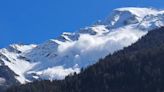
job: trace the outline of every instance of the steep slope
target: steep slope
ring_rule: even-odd
[[[76,74],[68,76],[65,80],[59,81],[52,81],[54,82],[46,81],[38,81],[24,85],[19,86],[10,88],[7,92],[46,92],[59,92],[163,92],[164,90],[164,36],[164,27],[163,27],[161,28],[160,28],[150,32],[144,37],[136,43],[131,46],[126,48],[123,50],[117,52],[112,55],[109,55],[102,59],[97,63],[89,67],[84,70],[79,74],[78,75]]]
[[[11,75],[22,84],[35,80],[46,79],[48,80],[61,79],[70,74],[75,72],[79,73],[81,68],[86,68],[86,67],[95,63],[101,58],[103,58],[110,53],[114,53],[114,52],[122,49],[134,43],[140,38],[146,34],[147,34],[148,30],[154,29],[159,27],[164,26],[164,11],[160,10],[157,10],[149,8],[134,8],[131,7],[127,8],[123,8],[115,9],[107,19],[89,27],[83,28],[78,31],[74,33],[64,33],[60,36],[54,39],[49,40],[41,44],[37,45],[22,45],[16,44],[0,50],[1,55],[0,58],[1,63],[5,63],[0,66],[6,66],[16,75]],[[4,79],[8,79],[5,76]]]

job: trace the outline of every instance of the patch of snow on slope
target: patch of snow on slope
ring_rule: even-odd
[[[0,86],[5,84],[6,83],[6,79],[0,77]]]
[[[68,75],[75,72],[78,73],[80,72],[80,68],[68,68],[66,69],[62,67],[64,66],[59,66],[51,68],[50,68],[40,71],[39,71],[35,74],[40,77],[42,79],[51,80],[60,79],[60,80],[65,78],[65,76],[69,76]]]

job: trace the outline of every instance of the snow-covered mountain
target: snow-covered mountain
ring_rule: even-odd
[[[73,33],[69,33],[65,32],[60,36],[54,39],[51,39],[43,43],[37,45],[31,44],[32,45],[14,44],[0,50],[0,86],[7,83],[12,82],[7,78],[9,77],[12,81],[13,79],[12,83],[26,83],[35,80],[44,79],[51,80],[58,79],[62,79],[71,73],[77,72],[78,73],[80,72],[80,68],[84,67],[84,68],[95,63],[100,59],[111,53],[111,54],[128,46],[136,42],[140,38],[145,35],[148,31],[159,27],[164,26],[164,11],[150,8],[141,8],[130,7],[126,8],[120,8],[113,10],[109,17],[108,17],[103,21],[96,23],[89,27],[83,28],[78,31]],[[2,71],[5,70],[5,72]]]

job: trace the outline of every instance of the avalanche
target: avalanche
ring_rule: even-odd
[[[95,63],[101,58],[103,58],[110,53],[114,53],[114,52],[122,49],[134,43],[148,32],[148,30],[154,29],[164,25],[164,11],[148,8],[141,8],[130,7],[124,8],[115,9],[110,15],[107,19],[89,27],[83,28],[77,32],[73,33],[69,33],[65,32],[60,36],[54,39],[51,39],[41,44],[37,45],[21,45],[19,44],[11,45],[7,48],[0,49],[0,67],[3,65],[7,66],[16,74],[15,78],[21,83],[29,82],[35,80],[44,79],[51,80],[58,79],[62,79],[66,76],[70,74],[75,72],[79,73],[81,67],[86,68],[86,67]]]

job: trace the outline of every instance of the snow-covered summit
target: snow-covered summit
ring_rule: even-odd
[[[89,27],[83,28],[76,32],[72,33],[65,32],[61,35],[54,39],[49,40],[37,45],[20,45],[16,44],[0,50],[0,64],[5,66],[9,67],[9,69],[15,73],[15,77],[20,83],[24,83],[40,79],[46,79],[50,80],[57,79],[62,79],[69,74],[75,72],[80,73],[80,68],[84,67],[84,68],[95,63],[100,59],[111,53],[111,54],[130,45],[146,34],[149,30],[164,26],[164,11],[150,8],[143,8],[129,7],[127,8],[119,8],[114,10],[107,19]]]
[[[27,45],[19,44],[11,44],[13,45],[8,45],[10,46],[6,49],[12,52],[14,52],[21,53],[29,50],[37,46],[34,44]]]
[[[110,15],[104,22],[106,24],[110,26],[110,27],[114,27],[115,28],[131,24],[134,24],[142,22],[145,17],[148,16],[152,16],[150,15],[154,16],[162,12],[164,12],[156,9],[150,8],[142,8],[132,7],[128,7],[126,8],[120,8],[113,10],[113,11]]]
[[[122,12],[129,12],[134,15],[138,17],[143,17],[147,15],[153,14],[159,12],[159,10],[152,8],[145,8],[131,7],[128,7],[124,8],[118,8],[113,11]]]

